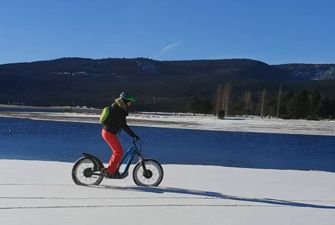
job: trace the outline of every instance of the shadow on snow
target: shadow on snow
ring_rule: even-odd
[[[331,206],[314,204],[292,201],[276,199],[268,198],[252,198],[236,196],[221,194],[223,193],[216,192],[197,190],[169,187],[140,187],[136,186],[132,187],[119,187],[104,185],[98,186],[88,186],[88,187],[108,189],[114,190],[129,191],[133,191],[146,192],[160,194],[167,193],[187,195],[196,196],[203,198],[216,199],[231,200],[252,203],[258,203],[269,204],[273,206],[283,206],[298,207],[302,207],[322,209],[335,209],[335,206]],[[262,207],[263,205],[234,204],[226,205],[214,204],[211,206],[242,206],[240,207],[247,206]],[[181,196],[180,199],[184,199]]]

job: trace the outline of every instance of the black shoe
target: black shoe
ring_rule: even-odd
[[[121,178],[121,174],[118,172],[117,172],[113,174],[109,173],[106,173],[107,177],[109,178],[116,179],[120,179]]]
[[[101,170],[101,174],[106,177],[108,176],[107,170],[108,169],[104,168]]]

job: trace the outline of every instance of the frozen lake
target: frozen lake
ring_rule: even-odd
[[[252,168],[283,169],[312,170],[335,172],[335,137],[327,136],[250,133],[242,132],[207,131],[179,129],[157,128],[134,126],[134,131],[142,138],[145,156],[156,159],[165,164],[217,165],[222,166]],[[39,121],[24,119],[0,118],[0,159],[25,159],[72,162],[79,158],[82,152],[94,154],[106,162],[110,156],[111,152],[101,137],[101,126],[97,124],[65,122]],[[125,148],[131,146],[131,140],[124,132],[119,136]]]

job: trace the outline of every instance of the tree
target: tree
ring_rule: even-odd
[[[319,113],[321,117],[330,119],[334,119],[335,117],[335,99],[331,99],[328,97],[321,101],[320,109]]]
[[[263,89],[262,93],[261,102],[261,116],[263,119],[264,115],[264,107],[265,103],[266,93],[267,92],[266,89]]]
[[[308,113],[310,108],[309,95],[307,90],[302,91],[302,92],[295,95],[294,96],[294,97],[289,100],[287,104],[287,114],[289,118],[297,118],[295,119],[307,118]]]
[[[250,112],[251,100],[251,92],[250,90],[246,90],[244,96],[245,107],[244,111],[246,112],[244,112],[247,116]]]
[[[223,101],[224,105],[225,115],[226,116],[228,115],[229,105],[231,90],[231,83],[229,83],[224,86],[223,95]]]
[[[197,97],[192,97],[192,98],[189,105],[189,110],[194,113],[192,114],[195,115],[195,113],[201,113],[206,115],[212,111],[212,102],[209,100],[208,99],[202,100]]]
[[[282,87],[280,84],[278,92],[277,108],[276,113],[276,117],[279,118],[280,110],[280,104],[282,91]]]
[[[231,88],[231,84],[229,83],[223,86],[225,87],[223,89],[221,84],[218,85],[216,93],[216,115],[218,115],[220,110],[221,111],[224,110],[226,117],[228,114],[229,104]]]
[[[216,112],[215,112],[217,116],[219,112],[221,109],[222,111],[223,106],[222,108],[223,100],[223,96],[222,92],[223,94],[222,86],[220,83],[217,87],[216,94],[216,109],[215,107]]]
[[[317,91],[315,91],[310,94],[309,99],[310,103],[309,118],[317,118],[320,110],[321,104],[321,100],[322,98],[319,92]]]

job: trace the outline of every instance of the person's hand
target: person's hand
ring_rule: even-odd
[[[140,140],[139,136],[135,135],[133,138],[133,141],[136,142]]]

